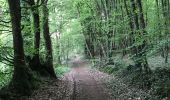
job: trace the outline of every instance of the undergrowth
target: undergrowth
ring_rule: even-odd
[[[71,70],[70,69],[70,68],[66,66],[62,65],[55,67],[55,72],[58,77],[62,76],[63,74]]]
[[[117,61],[112,65],[107,64],[103,64],[103,66],[99,67],[97,67],[99,70],[105,72],[114,76],[114,79],[110,82],[109,87],[110,88],[112,88],[113,92],[113,94],[117,100],[118,99],[123,100],[123,99],[140,100],[170,100],[170,68],[168,67],[162,67],[162,66],[155,68],[157,69],[152,70],[152,72],[148,74],[148,73],[141,72],[137,66],[132,65],[128,65],[128,66],[122,61]]]
[[[8,66],[3,65],[5,64],[0,64],[0,88],[1,88],[7,85],[10,81],[12,77],[12,68]]]

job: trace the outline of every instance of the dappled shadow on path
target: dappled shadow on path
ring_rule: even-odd
[[[76,59],[78,60],[74,60],[70,63],[72,63],[72,67],[70,71],[60,78],[58,79],[60,80],[47,80],[44,85],[42,85],[40,89],[34,92],[32,96],[31,96],[26,100],[114,100],[111,95],[111,93],[106,87],[106,82],[102,82],[99,78],[107,76],[107,74],[99,74],[102,73],[98,71],[90,68],[88,63],[85,61],[80,60]]]
[[[106,87],[104,83],[96,79],[99,77],[104,77],[99,74],[97,76],[95,72],[94,74],[93,71],[97,71],[90,68],[88,63],[86,61],[76,60],[77,61],[73,61],[73,67],[71,71],[64,76],[71,82],[72,82],[72,88],[73,86],[72,95],[72,100],[113,100],[111,94]]]

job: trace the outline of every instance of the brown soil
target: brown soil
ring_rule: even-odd
[[[96,73],[96,70],[92,70],[86,63],[79,61],[75,61],[77,62],[72,62],[74,63],[73,66],[74,66],[70,73],[65,75],[67,78],[68,76],[68,80],[73,82],[73,91],[72,100],[113,100],[112,97],[109,92],[104,83],[99,80],[98,81],[99,77],[103,77],[103,73],[102,76],[98,73]]]
[[[28,100],[114,100],[111,95],[111,93],[106,87],[106,80],[102,81],[101,78],[108,78],[107,74],[102,73],[96,70],[90,68],[87,63],[80,61],[74,61],[73,64],[72,70],[64,75],[61,79],[57,80],[52,80],[54,81],[49,80],[50,82],[38,90],[34,92],[32,96],[30,96]]]

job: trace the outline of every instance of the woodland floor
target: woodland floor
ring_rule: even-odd
[[[72,66],[73,66],[70,72],[66,73],[64,76],[57,80],[47,80],[47,82],[38,90],[33,93],[29,98],[28,97],[24,97],[28,99],[27,100],[114,100],[112,96],[111,97],[111,92],[106,86],[107,81],[103,81],[103,79],[111,80],[109,79],[112,78],[108,75],[97,70],[93,69],[90,68],[88,64],[82,61],[77,61],[79,60],[72,62]],[[23,99],[25,100],[24,98]]]

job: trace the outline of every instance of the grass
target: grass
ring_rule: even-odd
[[[70,71],[70,68],[64,65],[59,65],[61,66],[57,66],[55,69],[55,72],[58,77],[60,77],[65,73]]]

